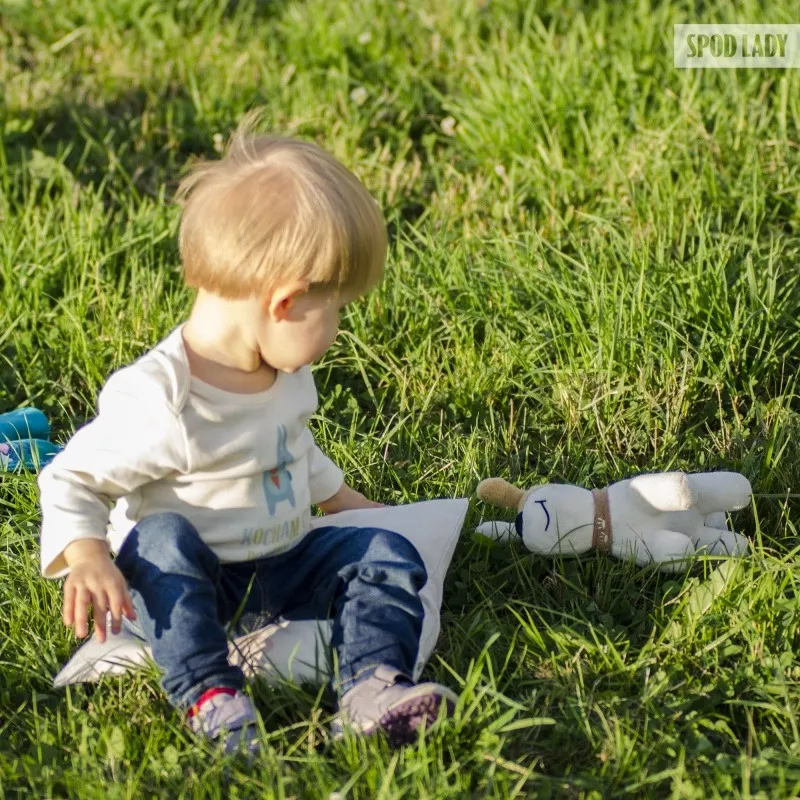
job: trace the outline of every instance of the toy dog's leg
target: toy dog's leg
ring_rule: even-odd
[[[709,514],[705,517],[705,527],[718,529],[723,531],[727,531],[729,530],[726,513],[723,511],[717,511]]]
[[[702,513],[706,514],[717,511],[737,510],[746,507],[750,502],[752,495],[752,489],[748,479],[739,473],[727,472],[717,472],[713,473],[700,473],[688,475],[689,480],[697,509]]]
[[[722,530],[718,528],[706,525],[699,528],[692,537],[697,550],[712,555],[745,555],[749,549],[749,540],[744,536],[727,529]]]
[[[727,556],[742,556],[747,554],[750,549],[750,544],[748,538],[742,535],[734,532],[729,531],[723,533],[716,541],[707,547],[707,552],[712,555]]]
[[[725,472],[687,474],[678,472],[640,475],[630,480],[630,487],[633,492],[652,508],[662,512],[679,511],[695,508],[703,514],[740,509],[749,504],[752,493],[749,481],[739,473]]]
[[[694,547],[690,538],[681,533],[668,530],[660,530],[641,534],[637,538],[630,541],[627,551],[620,552],[619,557],[633,557],[639,566],[644,566],[654,562],[662,571],[678,571],[686,568],[685,559],[693,554]]]

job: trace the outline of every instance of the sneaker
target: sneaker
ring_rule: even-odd
[[[457,699],[456,693],[446,687],[432,682],[416,684],[394,668],[381,665],[370,678],[362,681],[344,694],[339,703],[339,710],[331,725],[334,738],[341,739],[346,728],[358,734],[368,735],[378,730],[384,730],[393,748],[414,742],[420,730],[429,728],[436,720],[443,706],[448,717],[453,712]]]
[[[220,742],[226,755],[242,750],[250,757],[258,752],[259,746],[257,719],[251,701],[245,693],[226,687],[216,687],[205,691],[188,712],[187,719],[190,727],[195,733]]]

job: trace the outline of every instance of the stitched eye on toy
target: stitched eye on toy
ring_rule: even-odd
[[[533,502],[542,508],[545,515],[545,519],[546,523],[544,529],[546,532],[549,528],[550,522],[550,515],[546,505],[546,500],[537,500]]]

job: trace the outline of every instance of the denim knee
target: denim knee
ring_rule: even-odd
[[[420,588],[427,580],[427,572],[423,561],[415,546],[406,538],[395,532],[382,529],[372,529],[371,534],[371,539],[362,559],[362,564],[372,562],[392,563],[410,567],[419,581]]]
[[[173,512],[166,512],[148,516],[139,521],[124,540],[117,556],[117,561],[125,564],[130,558],[144,560],[167,572],[189,561],[195,563],[213,554],[190,521],[181,515]]]

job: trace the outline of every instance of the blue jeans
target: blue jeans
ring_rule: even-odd
[[[124,541],[115,562],[127,580],[139,622],[152,649],[153,658],[164,673],[162,685],[174,706],[187,710],[208,687],[243,688],[245,678],[240,668],[228,663],[228,642],[224,625],[239,613],[258,613],[294,619],[333,618],[331,646],[338,657],[338,675],[333,687],[340,696],[355,684],[371,676],[377,666],[385,663],[410,677],[416,661],[424,611],[418,594],[428,577],[415,546],[397,533],[375,528],[323,527],[313,530],[293,548],[278,555],[246,562],[221,563],[188,520],[174,512],[149,516],[139,522]]]

